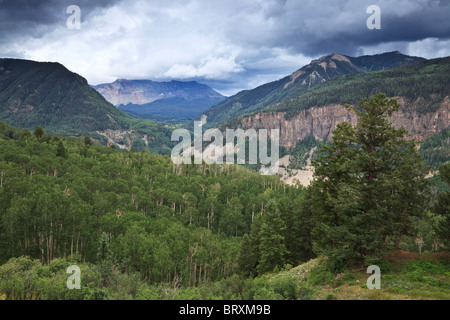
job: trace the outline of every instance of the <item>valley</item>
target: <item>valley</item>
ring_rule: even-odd
[[[315,60],[284,79],[226,98],[200,83],[161,83],[121,80],[94,89],[85,79],[59,64],[10,59],[0,59],[0,299],[149,300],[181,299],[291,300],[380,299],[448,299],[448,231],[450,87],[450,58],[426,60],[394,53],[352,58],[337,53]],[[174,163],[169,155],[178,141],[172,141],[173,130],[180,129],[190,135],[192,121],[201,116],[206,129],[279,130],[279,169],[276,175],[261,175],[261,164]],[[375,263],[381,266],[383,274],[382,290],[374,292],[367,288],[361,266]],[[82,290],[67,290],[66,267],[73,264],[83,270]],[[211,106],[191,107],[209,95]],[[259,146],[258,152],[272,152]]]

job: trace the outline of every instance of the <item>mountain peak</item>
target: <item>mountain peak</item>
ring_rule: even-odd
[[[208,117],[209,126],[213,126],[221,122],[227,121],[236,116],[257,111],[291,97],[299,94],[319,84],[334,78],[346,75],[360,73],[389,69],[404,66],[426,60],[423,58],[407,56],[397,51],[373,55],[360,56],[355,58],[336,52],[311,61],[309,64],[302,67],[290,75],[277,81],[265,84],[251,90],[242,91],[207,110],[203,113]]]
[[[349,57],[343,55],[338,53],[333,53],[330,58],[330,59],[335,60],[341,61],[345,61],[349,63],[350,63],[350,61]]]
[[[95,130],[118,129],[124,124],[126,115],[109,103],[87,84],[86,79],[77,74],[70,71],[60,63],[50,62],[40,62],[18,59],[0,59],[0,116],[2,120],[21,128],[32,128],[38,124],[49,129],[49,133],[55,128],[66,135],[84,133]]]
[[[140,105],[150,103],[157,100],[163,99],[182,98],[186,100],[193,100],[202,97],[215,98],[221,100],[224,98],[221,94],[215,91],[207,85],[192,81],[187,82],[176,80],[172,80],[169,82],[160,82],[148,80],[133,80],[119,79],[112,83],[100,84],[92,87],[96,90],[108,101],[114,105],[124,105],[131,104]]]

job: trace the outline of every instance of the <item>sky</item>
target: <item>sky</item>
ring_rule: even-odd
[[[450,56],[450,0],[209,0],[0,0],[0,57],[58,62],[87,79],[91,85],[113,82],[117,79],[147,79],[157,81],[183,80],[204,83],[226,96],[287,76],[316,58],[336,52],[351,56],[397,51],[410,55],[431,58]],[[380,29],[368,29],[367,22],[373,13],[366,10],[371,4],[380,7]],[[80,7],[80,29],[72,28],[75,16],[73,11],[66,12],[70,4]]]

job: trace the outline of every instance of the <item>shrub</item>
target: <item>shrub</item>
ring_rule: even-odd
[[[335,277],[333,275],[329,269],[326,265],[327,264],[320,264],[312,268],[307,277],[307,281],[311,284],[314,285],[329,284],[333,283]]]
[[[335,300],[336,298],[336,296],[334,294],[330,293],[326,295],[326,300]]]
[[[274,281],[272,285],[273,289],[274,292],[280,295],[286,300],[297,300],[298,297],[297,284],[296,280],[288,276],[280,278],[279,278],[275,280]]]
[[[298,291],[298,299],[301,300],[311,300],[314,293],[315,292],[311,289],[303,286],[301,286]]]

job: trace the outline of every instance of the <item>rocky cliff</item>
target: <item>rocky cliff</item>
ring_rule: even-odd
[[[348,121],[355,125],[357,121],[357,117],[353,112],[349,112],[343,105],[337,104],[311,108],[302,111],[295,117],[288,119],[285,118],[285,112],[265,112],[242,118],[240,124],[243,129],[251,128],[258,129],[262,128],[271,129],[280,129],[280,145],[288,149],[295,147],[298,142],[309,136],[314,136],[317,140],[331,139],[332,131],[336,128],[337,124],[343,121]],[[445,128],[449,127],[450,121],[450,98],[447,96],[440,104],[439,108],[435,112],[425,113],[417,113],[412,106],[420,101],[411,103],[402,97],[396,97],[400,105],[400,110],[391,116],[391,121],[395,127],[403,126],[411,135],[411,137],[420,141]]]

